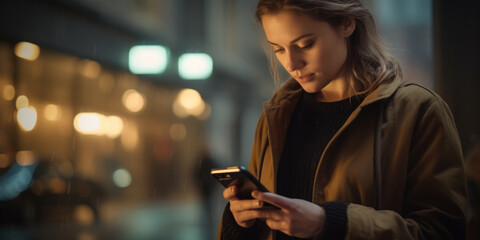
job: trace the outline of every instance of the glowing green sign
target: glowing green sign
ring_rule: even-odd
[[[166,68],[168,61],[168,51],[165,47],[158,45],[138,45],[132,47],[129,52],[129,68],[132,73],[137,74],[159,74],[164,72]]]

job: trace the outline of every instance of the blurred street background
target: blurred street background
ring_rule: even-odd
[[[213,239],[226,202],[222,196],[222,187],[209,174],[210,169],[235,165],[248,165],[255,127],[264,102],[271,98],[275,89],[269,68],[263,31],[253,18],[257,0],[0,0],[0,239],[65,239],[86,240],[109,239],[131,240],[136,239],[201,240]],[[470,179],[469,239],[478,239],[478,193],[480,165],[480,69],[480,27],[477,0],[455,5],[453,1],[433,0],[363,0],[376,18],[378,28],[394,54],[401,62],[407,82],[415,82],[434,90],[442,96],[451,107],[461,139]],[[284,80],[287,74],[280,69]]]

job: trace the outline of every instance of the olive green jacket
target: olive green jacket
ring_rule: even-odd
[[[346,239],[465,239],[465,220],[467,202],[466,191],[466,178],[460,142],[452,115],[446,103],[436,94],[417,85],[402,85],[401,79],[398,78],[390,82],[381,84],[378,88],[366,96],[362,103],[353,112],[327,145],[319,162],[315,177],[312,203],[319,204],[330,201],[338,201],[350,203],[347,209],[347,228]],[[272,192],[276,192],[276,174],[284,145],[290,121],[303,90],[295,80],[289,79],[269,102],[264,104],[264,109],[257,126],[250,162],[249,169]],[[379,169],[376,175],[374,155],[380,152]],[[266,226],[263,239],[272,239],[271,231]],[[375,132],[381,132],[381,141],[375,144]],[[377,130],[378,118],[381,122]],[[382,151],[374,151],[375,146]]]

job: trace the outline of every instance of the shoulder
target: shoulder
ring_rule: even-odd
[[[409,83],[401,86],[397,90],[391,99],[391,103],[397,108],[403,110],[410,110],[408,111],[416,110],[422,112],[424,112],[430,109],[431,110],[445,111],[450,112],[448,105],[445,102],[439,95],[432,90],[418,84],[413,83]]]
[[[394,95],[393,95],[389,104],[389,108],[393,110],[394,116],[398,121],[403,121],[410,119],[414,121],[418,124],[431,124],[435,123],[455,129],[454,118],[450,109],[446,102],[435,92],[427,88],[417,84],[407,84],[398,88]]]
[[[409,83],[399,87],[393,97],[394,100],[401,101],[421,103],[425,103],[437,101],[443,101],[441,97],[433,91],[425,87],[418,84],[413,83]]]

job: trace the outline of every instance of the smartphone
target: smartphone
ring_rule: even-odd
[[[221,169],[211,169],[211,175],[217,179],[225,188],[232,186],[237,186],[238,191],[237,193],[237,197],[242,200],[247,199],[253,199],[251,192],[255,190],[263,192],[269,192],[268,189],[261,184],[245,167],[241,166],[235,166]],[[268,203],[264,202],[264,207],[269,207],[278,208]]]

